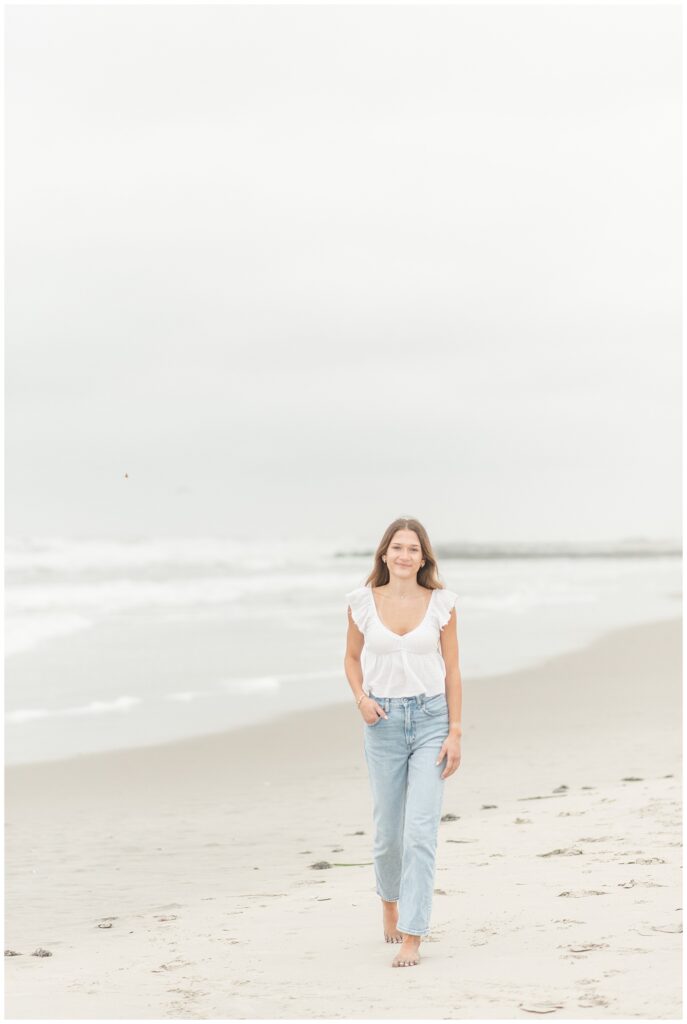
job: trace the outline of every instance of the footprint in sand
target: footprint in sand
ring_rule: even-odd
[[[622,836],[597,836],[593,837],[582,837],[577,840],[577,842],[590,843],[612,841],[619,842],[624,841],[626,837]]]
[[[578,1006],[582,1008],[605,1007],[609,1007],[609,1000],[599,994],[595,994],[586,994],[583,998],[578,1001]]]
[[[569,848],[558,848],[546,853],[537,854],[538,857],[567,856],[582,855],[584,851],[574,847]]]
[[[538,800],[547,799],[554,799],[556,796],[556,794],[547,794],[545,795],[538,795],[516,798],[520,801]]]
[[[486,945],[488,942],[490,937],[497,935],[499,932],[489,927],[486,926],[475,929],[475,938],[470,941],[470,945],[474,947]]]
[[[638,886],[643,887],[665,887],[664,885],[649,880],[645,881],[630,879],[628,882],[618,883],[618,886],[628,889]]]
[[[596,890],[580,890],[576,891],[564,891],[558,894],[559,897],[582,898],[589,896],[594,896],[607,895],[607,892]]]
[[[564,1004],[549,1002],[530,1002],[519,1004],[521,1009],[527,1012],[542,1014],[550,1013],[564,1008]]]
[[[596,950],[609,948],[609,943],[589,943],[587,944],[579,944],[564,946],[558,946],[559,949],[567,949],[570,953],[581,954]]]

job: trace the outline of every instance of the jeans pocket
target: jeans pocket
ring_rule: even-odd
[[[380,714],[374,722],[370,723],[365,722],[365,725],[369,728],[375,728],[384,717],[384,714]],[[372,695],[372,697],[383,711],[385,711],[384,698],[377,698]],[[386,712],[388,716],[389,712]]]
[[[439,717],[448,713],[448,707],[445,694],[438,694],[426,699],[423,705],[426,714],[432,717]]]

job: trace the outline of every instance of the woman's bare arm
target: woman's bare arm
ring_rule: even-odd
[[[355,624],[349,606],[348,611],[348,628],[346,640],[346,649],[344,661],[344,669],[349,684],[357,702],[363,694],[363,675],[361,661],[361,657],[364,644],[364,636]]]
[[[440,641],[443,659],[446,667],[445,685],[447,702],[449,711],[450,735],[455,735],[459,737],[462,735],[461,717],[462,713],[462,682],[459,664],[459,651],[457,633],[457,618],[455,608],[452,608],[449,620],[440,633]]]

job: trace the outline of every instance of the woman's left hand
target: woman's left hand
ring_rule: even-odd
[[[438,765],[446,756],[447,760],[446,766],[441,775],[442,780],[455,773],[461,762],[461,739],[460,737],[449,734],[444,741],[442,746],[436,764]]]

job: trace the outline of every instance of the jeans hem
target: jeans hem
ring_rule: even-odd
[[[397,930],[406,934],[414,935],[419,936],[425,936],[429,934],[429,929],[421,931],[415,931],[403,928],[399,922],[397,925]]]
[[[399,898],[399,897],[388,898],[381,893],[377,890],[377,895],[379,895],[381,899],[385,901],[386,902],[398,902]]]

